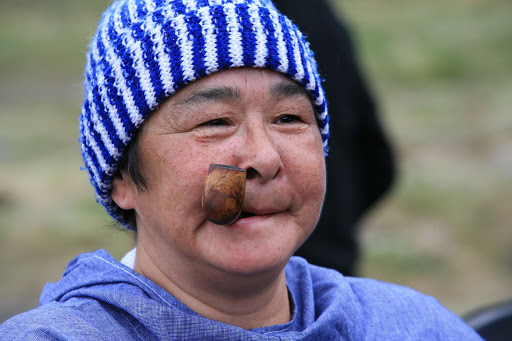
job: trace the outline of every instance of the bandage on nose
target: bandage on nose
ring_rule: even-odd
[[[215,164],[211,164],[208,173],[205,183],[204,192],[202,199],[202,207],[206,217],[210,221],[219,225],[229,225],[237,220],[241,212],[245,194],[246,180],[246,170],[232,166]]]

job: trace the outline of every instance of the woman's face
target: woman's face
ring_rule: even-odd
[[[139,191],[132,186],[120,205],[125,209],[133,208],[136,213],[138,234],[137,245],[142,245],[151,257],[163,266],[172,265],[173,271],[219,271],[223,273],[246,275],[281,270],[294,252],[305,240],[313,230],[319,217],[325,192],[325,169],[322,143],[311,102],[302,88],[288,78],[279,73],[263,69],[243,68],[222,71],[189,84],[160,106],[143,125],[139,138],[138,154],[140,169],[147,180],[147,190]],[[244,217],[227,226],[216,225],[206,219],[202,210],[201,201],[208,169],[211,163],[230,165],[249,170],[243,207]]]

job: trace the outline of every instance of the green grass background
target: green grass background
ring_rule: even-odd
[[[361,60],[382,110],[382,120],[393,139],[399,163],[399,177],[392,192],[362,220],[360,238],[363,245],[361,275],[407,285],[438,298],[446,306],[461,315],[483,305],[512,297],[512,209],[512,112],[510,105],[512,90],[512,3],[508,0],[431,0],[339,0],[333,2],[352,27]],[[78,168],[82,165],[77,139],[78,119],[82,96],[82,75],[87,43],[108,0],[26,0],[10,1],[0,1],[0,321],[37,305],[39,293],[44,283],[58,280],[67,262],[78,253],[105,247],[118,259],[133,246],[132,235],[110,229],[110,219],[94,201],[86,173]]]

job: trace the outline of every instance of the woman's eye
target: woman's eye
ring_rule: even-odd
[[[214,119],[200,124],[200,126],[207,127],[224,126],[229,125],[229,123],[227,119],[219,118],[221,119]]]
[[[296,115],[281,115],[276,121],[276,123],[285,124],[300,122],[302,121],[300,117]]]

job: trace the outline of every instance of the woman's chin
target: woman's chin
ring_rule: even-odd
[[[227,273],[234,275],[248,276],[269,273],[280,272],[284,267],[290,258],[292,250],[284,252],[284,249],[269,249],[262,247],[258,250],[241,250],[228,253],[218,254],[218,257],[214,257],[210,258],[213,266]],[[214,262],[216,258],[219,262]]]

